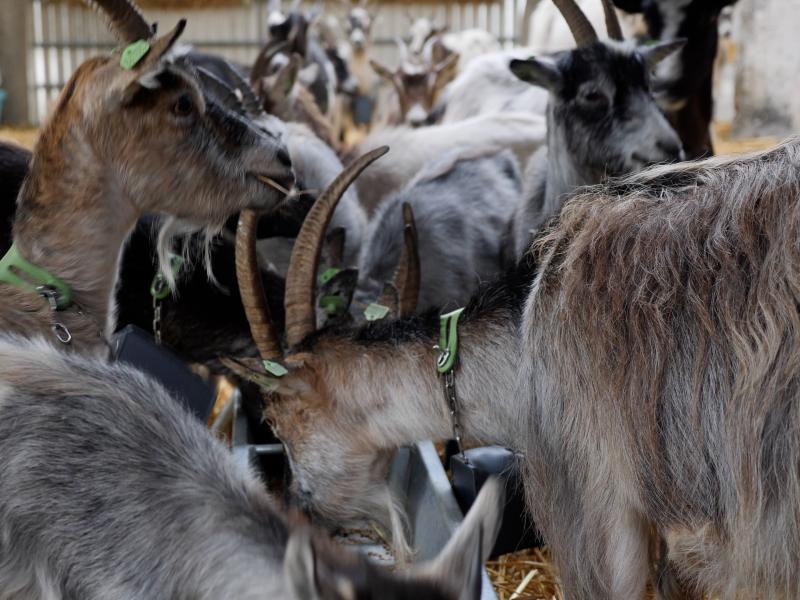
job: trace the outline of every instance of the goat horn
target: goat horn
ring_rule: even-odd
[[[267,75],[267,70],[273,58],[288,47],[288,42],[282,41],[275,44],[269,43],[260,52],[251,70],[250,80],[253,87],[263,77]]]
[[[237,69],[231,66],[229,70],[229,74],[231,78],[236,84],[236,89],[242,94],[241,103],[248,119],[255,120],[266,115],[262,104],[259,100],[252,87],[242,76]]]
[[[578,47],[582,47],[590,45],[599,40],[596,32],[588,19],[574,0],[553,0],[569,27],[572,33]]]
[[[416,310],[419,298],[421,271],[418,244],[418,237],[412,207],[407,201],[402,207],[404,224],[404,244],[395,278],[395,286],[398,290],[399,317],[411,316]]]
[[[388,152],[389,147],[383,146],[369,152],[355,160],[340,173],[319,197],[307,215],[295,241],[288,269],[285,298],[287,341],[289,348],[294,347],[316,329],[314,304],[316,275],[322,247],[323,236],[338,202],[349,186],[367,166]]]
[[[606,27],[608,36],[613,40],[620,41],[624,40],[622,29],[615,9],[611,0],[602,0],[605,17]]]
[[[131,0],[85,0],[89,6],[103,12],[107,17],[109,26],[112,31],[123,44],[129,44],[140,39],[148,40],[152,38],[154,34],[153,28],[146,20],[137,6]]]
[[[256,232],[260,214],[256,210],[246,209],[241,212],[238,222],[235,247],[236,273],[243,305],[255,343],[263,360],[278,360],[283,356],[279,339],[274,329],[262,282],[256,251]]]
[[[225,107],[245,117],[245,108],[242,101],[228,85],[211,72],[202,67],[195,67],[203,84],[203,87],[209,90],[223,103]]]

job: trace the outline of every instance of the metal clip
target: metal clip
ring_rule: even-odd
[[[55,318],[55,314],[58,310],[58,300],[59,294],[57,290],[49,286],[38,286],[37,291],[42,297],[46,299],[49,305],[51,317],[51,328],[59,341],[64,344],[69,344],[72,339],[72,335],[66,326]]]

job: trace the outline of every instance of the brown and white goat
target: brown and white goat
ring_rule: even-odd
[[[374,60],[369,62],[377,74],[391,83],[396,93],[397,113],[390,115],[390,124],[395,125],[403,123],[416,127],[429,123],[441,91],[455,76],[459,55],[444,48],[441,44],[439,38],[431,38],[426,44],[421,54],[410,54],[402,39],[398,41],[400,52],[400,62],[396,69],[392,70]]]
[[[525,483],[529,508],[553,551],[567,598],[643,598],[655,558],[662,559],[654,582],[662,597],[789,598],[800,594],[800,527],[798,523],[800,424],[795,406],[800,386],[800,251],[800,139],[749,157],[659,167],[589,190],[568,203],[514,274],[483,289],[469,304],[459,324],[460,360],[456,376],[461,422],[467,440],[503,444],[525,453]],[[384,499],[386,466],[395,448],[422,438],[449,437],[451,422],[435,369],[436,314],[350,328],[316,331],[307,317],[289,338],[288,375],[272,382],[266,412],[289,451],[297,497],[325,520],[347,519],[375,512]],[[662,556],[655,556],[658,539],[664,540]]]
[[[151,27],[132,4],[123,0],[96,2],[105,10],[122,45],[148,39],[150,51],[131,69],[121,67],[119,54],[91,59],[80,65],[67,84],[34,149],[30,172],[21,189],[13,231],[15,244],[23,257],[62,280],[74,293],[73,303],[62,311],[51,311],[46,300],[38,293],[6,284],[0,285],[4,301],[0,314],[0,331],[51,335],[56,321],[64,325],[72,337],[71,346],[77,349],[102,348],[105,336],[113,331],[114,309],[113,297],[121,251],[138,218],[145,213],[163,213],[182,223],[184,228],[220,227],[230,215],[248,207],[271,208],[283,197],[258,181],[259,174],[291,186],[294,178],[288,153],[278,139],[270,137],[204,95],[195,69],[175,56],[174,47],[186,23],[182,21],[167,35],[156,38]]]

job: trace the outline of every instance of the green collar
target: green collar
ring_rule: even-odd
[[[458,354],[458,321],[460,316],[463,312],[465,308],[460,308],[440,317],[440,338],[438,346],[435,347],[439,353],[437,360],[437,371],[441,374],[445,374],[451,371],[455,365]]]
[[[5,256],[0,261],[0,281],[45,297],[48,295],[43,292],[53,291],[57,309],[62,310],[72,305],[73,295],[71,288],[62,280],[54,276],[47,271],[34,265],[21,256],[16,245],[12,244]]]

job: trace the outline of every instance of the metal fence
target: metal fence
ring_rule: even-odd
[[[28,70],[28,104],[30,121],[37,124],[43,118],[66,80],[75,68],[88,57],[113,49],[114,41],[103,21],[97,14],[72,0],[31,0],[29,43],[31,47]],[[491,32],[507,46],[518,39],[518,25],[524,6],[524,0],[444,0],[440,2],[413,3],[400,1],[373,3],[377,16],[373,33],[376,57],[391,62],[395,53],[394,40],[407,34],[411,18],[428,17],[452,31],[481,28]],[[178,10],[146,9],[147,18],[169,27],[182,17],[188,18],[188,26],[183,39],[198,49],[217,53],[244,64],[251,63],[266,40],[267,30],[267,0],[251,0],[248,2],[223,8]],[[342,2],[322,2],[325,12],[343,14]]]

